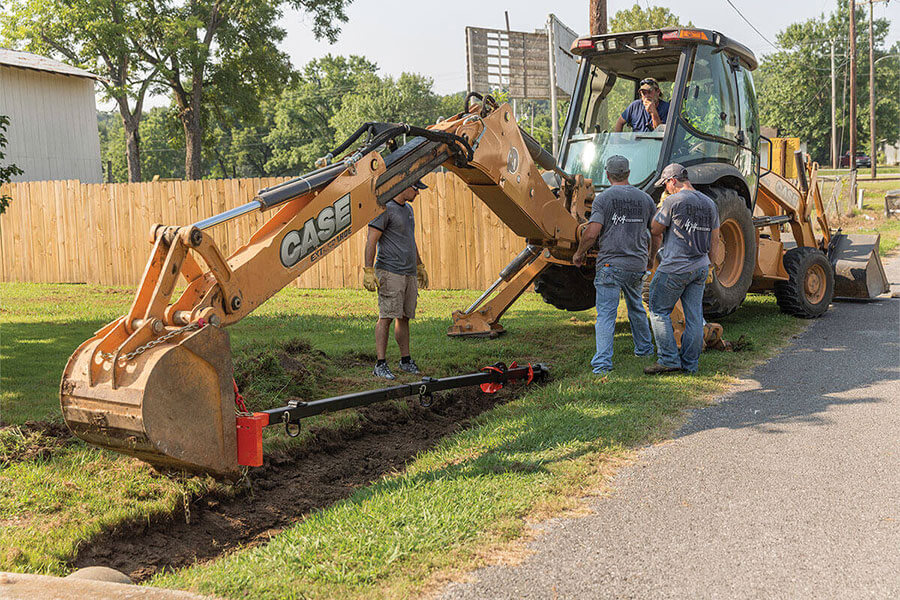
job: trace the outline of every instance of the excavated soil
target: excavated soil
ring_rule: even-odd
[[[250,487],[235,497],[207,496],[192,500],[188,511],[121,527],[84,545],[70,566],[78,568],[95,565],[109,566],[125,573],[138,583],[165,569],[175,569],[215,558],[238,546],[250,546],[260,544],[310,513],[351,495],[355,489],[377,480],[384,474],[401,469],[417,453],[434,445],[437,440],[465,427],[469,419],[510,399],[520,390],[516,386],[493,395],[484,395],[475,388],[441,393],[429,409],[420,407],[416,398],[410,399],[408,410],[391,403],[374,405],[359,410],[361,426],[347,431],[318,429],[308,444],[291,454],[274,454],[266,458],[265,466],[249,471]]]
[[[46,421],[28,421],[19,426],[9,426],[0,428],[6,430],[15,430],[16,436],[22,441],[18,444],[11,444],[0,449],[0,463],[12,463],[48,459],[58,450],[74,442],[74,437],[64,424]]]

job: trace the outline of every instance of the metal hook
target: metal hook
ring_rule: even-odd
[[[285,426],[285,431],[288,436],[292,438],[299,436],[301,429],[299,422],[295,423],[292,423],[288,412],[284,412],[282,416],[282,420]]]

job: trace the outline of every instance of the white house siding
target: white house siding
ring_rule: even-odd
[[[102,171],[93,79],[0,65],[0,113],[11,117],[7,133],[6,162],[15,164],[25,172],[16,178],[12,181],[27,181],[77,179],[85,183],[100,183],[102,178]]]

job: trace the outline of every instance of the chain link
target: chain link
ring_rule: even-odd
[[[119,357],[119,361],[128,362],[148,350],[168,341],[174,337],[195,330],[199,329],[203,326],[199,322],[195,322],[174,330],[158,338],[152,340],[130,352]],[[99,354],[105,361],[112,361],[116,358],[114,353],[108,353],[100,352]]]

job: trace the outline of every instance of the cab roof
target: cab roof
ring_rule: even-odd
[[[748,69],[755,70],[758,66],[757,59],[751,50],[742,44],[714,30],[685,27],[668,27],[657,29],[577,37],[570,50],[573,54],[586,57],[602,54],[633,53],[644,53],[652,50],[680,46],[703,44],[712,45],[731,52],[739,57]]]

